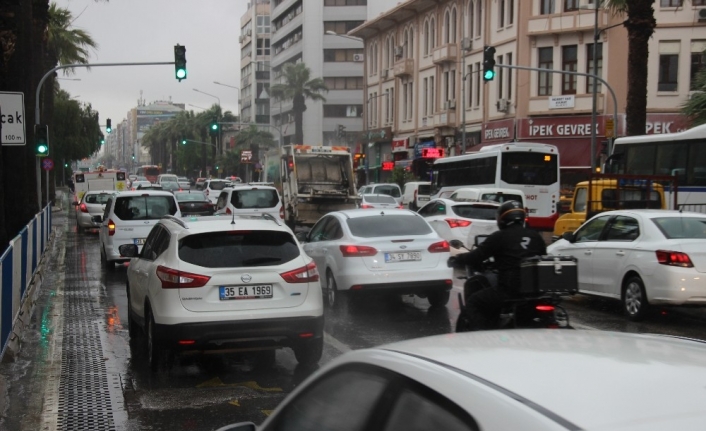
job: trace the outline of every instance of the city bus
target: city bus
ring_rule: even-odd
[[[660,134],[622,137],[615,140],[611,156],[607,159],[604,171],[608,173],[642,175],[665,175],[675,177],[676,187],[671,183],[664,183],[665,191],[665,199],[669,204],[670,209],[680,209],[691,211],[706,212],[706,125],[701,125],[678,133]],[[677,202],[674,208],[673,192],[676,191]]]
[[[137,168],[136,175],[139,176],[143,176],[152,183],[156,183],[160,174],[161,174],[161,170],[159,166],[155,165],[144,165]]]
[[[488,187],[517,189],[524,192],[528,211],[528,226],[538,230],[552,230],[558,216],[557,207],[560,196],[560,169],[558,149],[552,145],[537,143],[514,142],[486,146],[475,152],[462,155],[437,159],[432,166],[432,198],[447,198],[457,189],[463,187]]]

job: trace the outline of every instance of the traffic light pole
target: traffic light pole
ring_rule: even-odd
[[[614,135],[617,135],[618,119],[617,117],[618,113],[617,99],[614,91],[607,81],[596,75],[587,73],[549,69],[503,64],[496,64],[495,67],[499,67],[511,69],[525,70],[549,73],[555,73],[568,75],[583,76],[597,80],[604,84],[611,94],[613,101],[613,119]],[[594,140],[591,150],[591,167],[592,173],[595,173],[595,156],[596,150],[595,142]],[[595,122],[591,126],[593,130],[596,127]],[[608,153],[610,155],[612,148],[608,147]],[[594,87],[596,85],[594,80]]]
[[[159,65],[175,65],[174,61],[169,62],[147,62],[125,63],[105,63],[83,64],[72,64],[56,66],[44,74],[37,86],[35,96],[35,124],[37,125],[41,124],[40,113],[40,94],[42,86],[48,77],[58,70],[70,68],[83,68],[98,67],[121,66],[136,66]],[[36,156],[36,175],[38,206],[38,211],[41,211],[42,194],[41,187],[41,180],[40,157]],[[49,190],[47,186],[47,196],[49,192]]]

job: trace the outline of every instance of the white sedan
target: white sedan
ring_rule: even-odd
[[[218,431],[294,430],[332,430],[479,431],[515,430],[530,431],[603,430],[622,431],[703,430],[706,419],[704,382],[706,378],[706,345],[702,342],[661,336],[599,331],[542,329],[536,330],[485,331],[440,335],[409,340],[370,349],[355,350],[345,354],[318,370],[295,389],[258,428],[252,423],[233,424]]]
[[[706,214],[659,210],[621,210],[600,213],[586,222],[574,233],[565,233],[562,239],[548,246],[548,254],[575,256],[578,260],[579,292],[622,300],[624,312],[631,320],[638,320],[644,317],[651,304],[678,305],[706,305]]]
[[[419,209],[418,213],[427,220],[432,227],[440,236],[448,241],[455,239],[462,241],[469,249],[473,246],[475,237],[479,235],[488,235],[498,230],[496,219],[497,208],[501,205],[496,202],[459,202],[448,199],[434,199]]]
[[[321,218],[305,236],[299,235],[305,251],[315,262],[322,277],[326,304],[332,307],[338,303],[338,296],[341,291],[359,294],[416,294],[421,297],[427,297],[432,306],[441,306],[447,304],[452,286],[453,270],[446,265],[450,252],[449,243],[438,236],[425,220],[416,213],[403,209],[377,210],[356,209],[332,212]]]

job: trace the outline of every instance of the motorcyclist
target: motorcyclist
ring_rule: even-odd
[[[458,319],[465,319],[465,326],[469,330],[492,329],[497,323],[504,300],[515,297],[520,281],[520,263],[523,258],[546,254],[546,244],[539,233],[531,229],[524,227],[526,212],[520,203],[516,201],[508,201],[499,206],[496,217],[499,230],[490,235],[476,248],[467,253],[463,253],[450,258],[448,264],[452,267],[477,267],[492,256],[498,273],[498,283],[497,287],[488,286],[473,293],[465,299],[465,307]]]

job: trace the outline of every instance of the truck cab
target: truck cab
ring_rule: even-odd
[[[579,182],[574,190],[569,210],[559,217],[554,227],[553,238],[560,238],[564,232],[573,232],[587,220],[600,212],[621,209],[668,209],[662,182],[673,180],[673,177],[655,176],[615,175],[597,175],[586,181]]]

